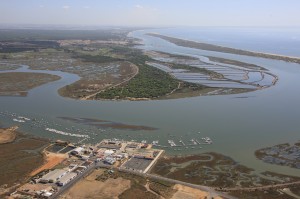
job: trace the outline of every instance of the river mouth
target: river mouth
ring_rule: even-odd
[[[146,140],[150,142],[158,140],[160,144],[169,148],[164,148],[169,155],[179,155],[195,154],[213,151],[227,155],[244,165],[259,171],[269,170],[281,173],[299,176],[299,170],[266,164],[256,159],[254,151],[262,147],[288,142],[298,139],[300,126],[298,121],[300,110],[299,106],[300,96],[298,92],[300,66],[295,64],[279,61],[220,53],[215,53],[175,46],[167,42],[143,36],[145,43],[144,49],[149,50],[169,52],[177,52],[197,56],[215,56],[262,65],[279,77],[280,81],[273,87],[248,93],[223,96],[205,96],[181,99],[144,101],[133,102],[127,101],[83,101],[60,97],[56,90],[81,79],[75,74],[42,70],[38,72],[60,75],[62,79],[31,90],[26,98],[8,97],[0,97],[0,121],[6,127],[20,124],[20,131],[47,138],[66,140],[77,142],[83,140],[81,138],[52,133],[45,130],[47,128],[52,128],[63,131],[89,135],[90,138],[83,142],[97,143],[104,138],[116,138],[128,140]],[[95,119],[100,118],[107,121],[114,121],[118,123],[157,128],[152,131],[124,129],[117,129],[86,125],[58,118],[62,116],[74,118],[88,118]],[[195,138],[199,141],[204,137],[209,137],[213,140],[213,144],[200,146],[203,148],[189,146],[181,150],[176,150],[168,145],[168,140],[172,140],[179,145],[179,140],[191,144],[190,140]],[[33,126],[30,122],[20,123],[12,121],[16,115],[35,119],[37,125]],[[18,72],[35,72],[22,67]],[[140,32],[133,32],[141,38]],[[254,78],[258,78],[257,74],[251,74]]]

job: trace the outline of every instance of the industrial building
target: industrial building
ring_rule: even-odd
[[[62,177],[61,177],[57,183],[59,186],[63,186],[65,185],[77,176],[77,173],[73,172],[69,172],[71,173],[68,173]]]
[[[109,164],[112,165],[116,162],[116,159],[110,156],[106,157],[106,159],[105,157],[104,162]]]
[[[45,183],[55,183],[62,177],[67,174],[67,171],[62,169],[56,169],[52,171],[51,171],[42,177],[40,181],[38,182]]]
[[[78,155],[85,149],[81,147],[78,147],[73,150],[71,152],[72,155]]]

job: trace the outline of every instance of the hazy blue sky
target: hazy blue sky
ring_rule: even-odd
[[[300,0],[0,0],[0,24],[60,24],[83,25],[145,25],[149,26],[156,25],[188,25],[195,26],[300,26]]]

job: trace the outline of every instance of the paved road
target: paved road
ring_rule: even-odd
[[[133,75],[127,78],[123,81],[119,83],[103,89],[97,92],[87,96],[81,98],[81,100],[86,100],[90,99],[100,93],[111,88],[116,87],[130,81],[132,79],[139,73],[139,68],[135,65],[131,63],[130,62],[131,66],[135,67],[135,69],[136,71],[131,74]]]
[[[97,166],[98,168],[98,165],[93,164],[85,170],[83,171],[84,172],[78,175],[71,181],[64,186],[59,189],[58,192],[57,192],[48,199],[57,199],[64,193],[79,181],[90,174]]]
[[[169,182],[175,184],[179,184],[204,191],[208,192],[209,194],[209,198],[215,197],[218,196],[222,196],[229,199],[237,199],[224,193],[216,191],[215,189],[210,187],[199,185],[197,185],[168,178],[152,174],[144,173],[139,172],[122,168],[117,168],[119,171],[131,174],[140,176],[154,180],[161,180],[167,182]],[[105,163],[99,162],[98,163],[94,163],[82,173],[80,174],[67,184],[59,189],[54,195],[49,198],[52,199],[57,199],[70,188],[83,178],[89,175],[94,169],[99,168],[112,168],[112,166],[104,164]]]
[[[197,185],[181,181],[168,178],[152,174],[144,173],[139,172],[131,170],[120,168],[118,168],[118,170],[124,172],[132,174],[137,175],[148,178],[154,180],[161,180],[167,182],[169,182],[175,184],[179,184],[204,191],[208,192],[210,197],[222,196],[229,199],[235,199],[235,197],[229,195],[221,192],[216,191],[215,189],[210,187],[199,185]]]
[[[262,191],[267,190],[271,188],[283,188],[294,185],[300,185],[300,181],[296,181],[296,182],[285,183],[273,185],[269,185],[256,187],[242,188],[241,187],[231,188],[217,189],[220,191],[227,191],[225,192],[230,191],[258,191],[256,190]]]

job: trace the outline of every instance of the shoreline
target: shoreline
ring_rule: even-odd
[[[30,178],[30,173],[38,167],[43,164],[44,160],[42,150],[49,144],[49,140],[42,138],[33,136],[29,134],[17,131],[13,131],[15,132],[15,138],[11,142],[5,143],[0,143],[0,148],[1,152],[0,157],[1,161],[0,168],[0,196],[9,192],[17,187],[22,184]],[[16,126],[7,129],[16,129]]]
[[[257,188],[264,190],[276,184],[277,187],[288,187],[300,183],[300,178],[295,176],[288,176],[283,174],[266,171],[261,173],[261,175],[255,175],[255,169],[239,163],[230,156],[215,152],[204,152],[195,154],[174,156],[172,155],[165,155],[154,165],[149,174],[155,174],[172,179],[181,181],[185,183],[191,183],[197,186],[207,186],[215,189],[218,191],[222,191],[229,192],[253,190]],[[26,173],[27,180],[31,177],[44,170],[49,169],[58,164],[66,158],[66,154],[57,154],[53,152],[49,152],[45,147],[42,151],[38,152],[42,154],[43,161],[39,167],[37,167],[29,173]],[[194,166],[198,172],[202,172],[204,170],[198,168],[198,166],[201,168],[208,168],[222,176],[221,180],[214,177],[214,175],[209,172],[199,173],[198,177],[194,176],[192,177],[190,172],[194,170]],[[166,162],[169,164],[174,166],[178,169],[176,170],[171,169],[167,175],[160,173],[161,163]],[[197,181],[198,178],[201,179],[203,174],[207,176],[204,180]],[[254,179],[255,183],[248,183],[248,178]],[[269,179],[270,175],[279,179]],[[8,187],[7,190],[13,189],[16,187]],[[229,176],[222,174],[225,172],[229,173]],[[23,185],[22,180],[19,179],[19,183]],[[231,177],[235,177],[232,183]],[[190,176],[189,178],[183,177],[187,175]],[[242,182],[242,187],[238,184]]]
[[[206,43],[204,43],[197,41],[190,40],[167,36],[156,33],[149,33],[145,34],[147,35],[155,37],[162,39],[179,46],[198,49],[202,50],[220,52],[224,53],[242,55],[256,57],[271,59],[278,60],[295,63],[300,64],[300,57],[296,57],[283,55],[269,53],[259,52],[252,51],[239,49],[228,47],[217,45]]]
[[[13,126],[9,128],[1,128],[0,131],[0,144],[8,144],[14,142],[16,138],[18,133],[17,132],[18,126]]]
[[[11,96],[26,97],[30,91],[31,90],[46,84],[60,80],[61,78],[60,76],[49,74],[46,70],[44,73],[32,72],[22,72],[15,70],[17,71],[8,71],[10,72],[2,71],[0,73],[0,96]]]

